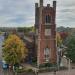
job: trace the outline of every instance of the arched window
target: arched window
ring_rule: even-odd
[[[44,51],[45,61],[48,62],[49,60],[50,53],[50,49],[49,48],[45,48]]]
[[[45,53],[43,54],[48,55],[49,55],[49,48],[45,48]]]
[[[51,23],[51,16],[50,15],[46,15],[45,20],[46,23]]]
[[[48,23],[52,22],[51,21],[51,16],[48,15]]]
[[[48,16],[46,16],[45,22],[48,23]]]

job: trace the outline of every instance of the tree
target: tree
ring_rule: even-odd
[[[1,30],[0,32],[0,36],[2,34]]]
[[[17,28],[17,31],[20,32],[25,32],[23,33],[28,34],[31,30],[33,33],[35,29],[33,25],[32,27],[21,27]]]
[[[67,38],[69,39],[66,41],[66,45],[67,49],[66,50],[66,55],[65,53],[66,57],[67,57],[72,60],[73,63],[75,63],[75,36],[71,36]]]
[[[27,55],[27,50],[26,46],[23,42],[17,35],[13,34],[14,35],[9,35],[7,39],[5,40],[3,48],[3,58],[8,64],[12,64],[13,65],[17,63],[20,63],[24,58],[25,60],[25,58]]]
[[[62,43],[62,39],[59,33],[56,33],[56,36],[57,46],[60,47]]]
[[[68,33],[66,32],[61,32],[59,33],[63,41],[68,37]]]

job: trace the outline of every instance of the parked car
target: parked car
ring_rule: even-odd
[[[2,61],[2,68],[4,69],[8,69],[9,67],[9,65],[4,61]]]

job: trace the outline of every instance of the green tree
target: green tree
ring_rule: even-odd
[[[7,39],[5,40],[3,48],[3,58],[8,64],[12,64],[13,65],[17,63],[19,63],[24,59],[25,59],[27,55],[27,51],[28,52],[26,47],[22,40],[17,36],[14,34],[13,35],[9,35]]]
[[[2,34],[1,30],[0,32],[0,36]]]
[[[33,25],[32,27],[18,27],[17,30],[19,32],[25,32],[23,33],[28,34],[31,30],[33,33],[35,29]]]
[[[66,52],[66,56],[71,59],[74,64],[75,62],[75,36],[69,36],[66,42],[66,48],[67,46]]]

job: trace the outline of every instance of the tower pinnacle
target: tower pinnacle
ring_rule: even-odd
[[[40,6],[43,6],[43,0],[40,0],[39,4],[40,2]]]

